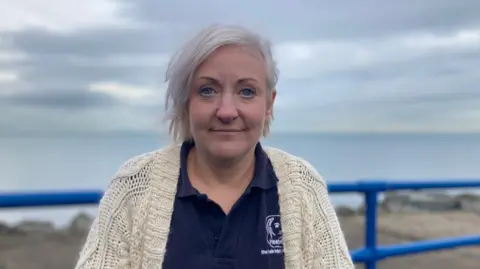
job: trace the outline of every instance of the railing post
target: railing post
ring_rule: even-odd
[[[375,255],[377,248],[377,211],[378,191],[369,190],[365,192],[365,243],[366,247],[369,251],[371,253]],[[376,269],[377,259],[375,258],[374,260],[370,260],[365,263],[367,269]]]

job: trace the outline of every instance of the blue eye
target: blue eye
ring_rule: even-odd
[[[243,97],[251,98],[255,95],[255,91],[253,89],[249,88],[243,88],[241,91],[241,95],[245,96]]]
[[[210,87],[204,87],[200,89],[199,88],[199,93],[201,96],[208,97],[213,95],[214,93],[214,89]]]

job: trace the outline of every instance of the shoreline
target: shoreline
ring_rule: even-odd
[[[51,230],[47,225],[43,231],[12,231],[7,232],[0,227],[0,269],[56,269],[73,268],[88,231],[88,222],[92,219],[80,217],[73,221],[68,228],[60,230]],[[384,213],[378,215],[378,245],[388,245],[428,239],[440,239],[444,237],[452,237],[478,233],[478,228],[476,224],[480,223],[480,214],[458,211],[423,213],[425,212],[409,213]],[[477,267],[480,256],[480,247],[460,248],[387,259],[379,263],[378,269],[402,269],[407,268],[448,269],[454,268],[463,269],[469,269]],[[351,250],[364,246],[364,216],[358,215],[340,216],[339,220],[349,248]],[[55,250],[55,255],[52,256],[51,248]],[[356,268],[364,268],[359,263]]]
[[[455,209],[455,203],[462,203],[458,200],[466,197],[476,203],[480,213],[480,189],[468,190],[462,190],[440,190],[402,191],[389,192],[379,193],[378,207],[381,209],[386,206],[385,201],[386,197],[393,198],[393,202],[390,198],[389,204],[395,204],[394,207],[404,206],[419,207],[417,211],[430,211],[428,207],[432,204],[439,203],[447,204],[444,210]],[[85,206],[51,207],[8,209],[0,210],[0,224],[16,225],[17,223],[27,221],[34,221],[51,222],[55,227],[60,228],[69,224],[70,221],[78,215],[84,213],[92,216],[96,215],[98,205],[87,205]],[[347,211],[362,211],[364,206],[364,201],[363,194],[353,193],[331,193],[330,198],[334,207],[341,210],[342,214]],[[429,204],[425,205],[419,204],[419,200],[425,202],[425,200],[430,200]]]
[[[386,192],[378,203],[377,228],[378,245],[388,245],[423,240],[472,235],[478,234],[480,219],[480,195],[473,192],[463,192],[453,195],[446,192],[420,191],[400,191],[396,192]],[[55,269],[74,268],[80,250],[89,231],[96,212],[96,205],[83,207],[53,208],[21,210],[20,215],[31,212],[42,218],[26,219],[17,223],[10,224],[0,221],[0,269]],[[469,269],[477,267],[480,256],[480,247],[459,248],[402,257],[392,258],[379,262],[378,269],[388,269],[421,268],[428,269]],[[350,250],[364,247],[365,227],[365,209],[361,202],[358,206],[348,206],[334,203],[339,220]],[[46,220],[48,216],[44,215],[43,211],[48,211],[58,217],[60,212],[69,215],[78,212],[61,226],[56,222]],[[56,249],[53,257],[50,249]],[[11,215],[12,210],[3,213]],[[364,268],[361,264],[355,268]],[[331,195],[332,199],[338,195]],[[347,194],[343,197],[352,197]],[[10,223],[15,222],[10,218]]]

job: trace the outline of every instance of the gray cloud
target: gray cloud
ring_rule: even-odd
[[[35,91],[12,95],[6,97],[1,99],[0,100],[4,105],[24,107],[34,108],[71,110],[86,109],[93,107],[106,107],[114,105],[118,102],[111,97],[101,93],[91,93],[79,90],[61,89],[63,90],[45,91]]]
[[[102,28],[70,33],[58,33],[50,32],[44,29],[28,29],[18,32],[13,32],[7,35],[13,46],[31,55],[76,56],[96,57],[101,58],[114,54],[123,53],[142,53],[147,54],[165,52],[169,49],[169,43],[162,42],[165,38],[165,31],[159,30],[155,27],[148,27],[144,27],[129,29],[120,29]]]
[[[446,0],[432,1],[417,1],[413,0],[389,2],[375,0],[357,1],[343,1],[339,2],[311,0],[303,1],[299,4],[288,1],[269,0],[259,2],[254,0],[231,2],[207,1],[197,2],[189,0],[173,1],[164,1],[146,0],[133,4],[129,1],[122,1],[130,4],[125,9],[125,15],[132,16],[136,19],[144,22],[173,25],[179,29],[191,29],[194,25],[201,26],[214,21],[226,22],[246,25],[263,29],[273,35],[278,40],[314,39],[323,38],[337,38],[348,39],[368,36],[373,37],[404,32],[424,30],[432,31],[449,31],[465,25],[476,25],[480,20],[478,13],[480,6],[478,1],[470,0],[452,1]]]
[[[65,85],[66,87],[81,84],[87,84],[95,81],[104,80],[113,80],[128,83],[136,83],[141,85],[155,78],[155,80],[161,79],[158,75],[160,71],[158,67],[137,65],[132,63],[124,65],[112,63],[109,64],[106,56],[100,57],[87,57],[79,58],[72,55],[38,54],[36,55],[31,55],[29,59],[20,64],[16,64],[15,68],[24,80],[36,85],[45,85],[49,86],[54,85]]]
[[[473,91],[461,91],[451,92],[437,93],[433,94],[433,93],[415,96],[401,97],[394,98],[390,98],[386,100],[383,100],[384,103],[393,105],[398,104],[410,104],[426,106],[430,105],[447,104],[454,106],[460,103],[462,105],[468,105],[468,103],[480,103],[480,91],[471,89]]]
[[[375,0],[338,2],[309,0],[296,4],[286,1],[190,1],[117,1],[124,5],[119,16],[132,19],[130,26],[113,28],[105,26],[68,32],[56,32],[41,28],[26,28],[22,30],[0,33],[8,41],[9,49],[26,56],[9,62],[0,60],[0,72],[13,70],[19,77],[19,83],[0,84],[0,105],[17,117],[14,126],[3,111],[0,116],[0,127],[18,128],[18,124],[46,121],[36,127],[55,130],[74,127],[75,120],[84,124],[92,119],[92,130],[101,129],[104,125],[114,129],[148,129],[161,118],[161,100],[147,104],[123,101],[101,92],[87,91],[92,83],[109,82],[158,91],[150,100],[161,94],[161,84],[168,55],[189,35],[201,27],[213,22],[234,23],[252,27],[271,37],[275,43],[308,46],[317,44],[320,48],[310,61],[290,61],[289,55],[279,55],[281,68],[277,114],[274,129],[322,130],[360,130],[429,127],[437,129],[448,121],[459,123],[458,128],[471,125],[468,119],[480,105],[478,86],[480,82],[480,47],[465,47],[465,42],[442,47],[421,49],[404,45],[401,36],[420,33],[444,35],[453,35],[461,30],[480,29],[480,2],[471,0],[453,1],[404,1],[388,2]],[[68,123],[63,124],[60,115],[53,124],[48,118],[51,109],[76,111],[75,118],[63,117]],[[134,124],[126,123],[129,116],[143,118]],[[365,63],[356,58],[363,53],[367,54]],[[116,124],[102,124],[99,120],[106,122],[117,121]]]

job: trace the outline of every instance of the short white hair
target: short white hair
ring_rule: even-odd
[[[214,24],[202,30],[191,39],[184,44],[173,56],[170,61],[166,73],[166,81],[168,85],[165,98],[165,119],[170,122],[169,130],[170,134],[175,142],[181,142],[193,138],[189,128],[188,115],[188,101],[190,84],[193,76],[200,64],[217,49],[224,46],[231,45],[245,46],[259,52],[264,60],[267,71],[267,79],[268,97],[271,97],[271,93],[275,89],[278,79],[278,71],[272,53],[271,42],[258,34],[245,28],[238,26]],[[272,116],[265,125],[263,131],[263,136],[268,136],[271,122],[273,119],[273,113]]]

